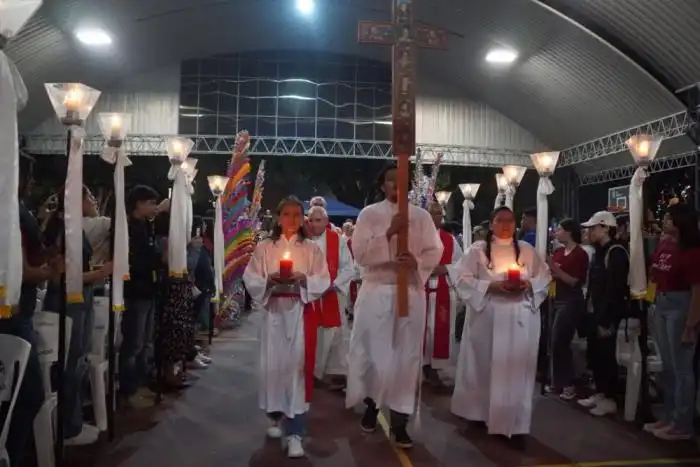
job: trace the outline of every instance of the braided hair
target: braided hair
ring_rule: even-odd
[[[493,269],[492,256],[492,252],[493,230],[491,226],[493,221],[498,214],[503,211],[507,211],[513,213],[511,209],[505,206],[500,206],[491,213],[489,227],[485,240],[486,244],[485,255],[487,259],[487,269]],[[518,265],[520,265],[520,255],[521,251],[516,232],[514,232],[512,242],[513,248],[515,252],[515,260]]]

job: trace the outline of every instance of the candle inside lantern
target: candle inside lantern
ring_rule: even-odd
[[[118,115],[113,115],[110,121],[111,131],[110,135],[111,139],[116,140],[121,140],[121,128],[122,124],[121,119]]]
[[[292,276],[293,262],[289,252],[287,251],[280,260],[279,268],[279,272],[280,276],[284,278]]]
[[[74,87],[67,92],[64,99],[64,103],[67,112],[78,112],[82,99],[82,92],[78,87]]]
[[[521,272],[519,266],[516,264],[512,264],[507,271],[507,280],[509,283],[516,284],[520,282],[521,278]]]

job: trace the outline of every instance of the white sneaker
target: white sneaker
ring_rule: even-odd
[[[286,444],[287,454],[289,458],[300,458],[306,456],[303,448],[301,436],[295,435],[291,435],[286,438]]]
[[[604,398],[599,400],[595,407],[590,410],[590,414],[597,416],[602,416],[609,415],[617,413],[617,405],[615,401],[611,399]]]
[[[271,426],[268,428],[266,433],[268,438],[275,439],[281,439],[283,434],[282,431],[278,422],[272,422]]]
[[[68,446],[80,446],[93,444],[97,442],[99,437],[100,432],[98,428],[92,425],[87,424],[83,424],[82,428],[81,433],[74,437],[66,439],[64,444]]]
[[[578,400],[577,403],[581,406],[587,408],[592,408],[596,406],[600,400],[606,399],[605,398],[604,394],[599,393],[587,398]]]
[[[200,352],[199,352],[196,358],[198,359],[207,365],[209,365],[213,363],[213,362],[212,358]]]

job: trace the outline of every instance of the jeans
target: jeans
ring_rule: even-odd
[[[36,348],[36,337],[32,320],[33,308],[22,311],[10,319],[0,319],[0,334],[12,335],[23,339],[32,344],[22,384],[17,397],[13,413],[8,436],[5,446],[12,466],[21,466],[33,431],[33,422],[44,401],[44,392],[42,380],[42,372]],[[30,305],[35,305],[35,301]]]
[[[554,316],[551,333],[552,371],[552,383],[555,387],[562,388],[568,387],[572,385],[575,374],[571,344],[584,312],[584,302],[582,293],[571,292],[577,294],[564,301],[554,301]]]
[[[129,397],[135,394],[139,388],[147,382],[149,372],[148,365],[154,322],[154,300],[133,299],[126,301],[121,323],[122,341],[119,354],[119,391],[124,397]]]
[[[663,367],[661,378],[661,385],[663,392],[663,420],[674,424],[680,430],[686,433],[692,433],[695,402],[695,381],[693,367],[695,344],[685,344],[680,341],[682,337],[689,311],[691,296],[691,292],[681,291],[657,294],[654,318],[655,335]]]
[[[299,414],[292,418],[284,417],[284,414],[280,412],[273,412],[268,414],[268,417],[272,420],[278,422],[282,419],[282,427],[286,436],[303,436],[306,432],[306,425],[305,414]]]
[[[66,316],[71,319],[71,331],[64,376],[63,404],[65,417],[63,422],[64,438],[72,438],[81,434],[83,423],[83,403],[84,389],[89,367],[88,359],[91,348],[94,325],[93,290],[92,285],[84,286],[83,293],[84,303],[68,304],[66,308]],[[59,296],[53,293],[47,295],[45,303],[47,308],[56,313],[60,308]]]

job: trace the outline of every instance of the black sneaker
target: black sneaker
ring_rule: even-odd
[[[367,406],[361,421],[360,426],[362,431],[366,433],[372,433],[376,431],[377,425],[377,421],[378,411],[375,407]]]
[[[413,447],[413,442],[408,434],[405,426],[401,427],[391,428],[392,437],[395,445],[400,448],[404,449],[408,449]]]

